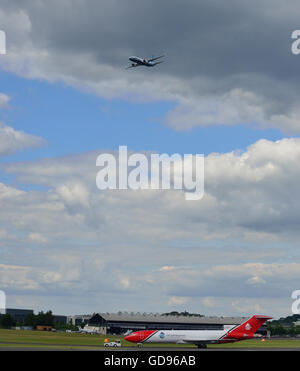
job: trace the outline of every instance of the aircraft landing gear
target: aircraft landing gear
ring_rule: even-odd
[[[207,349],[207,345],[205,344],[199,344],[197,345],[198,349]]]

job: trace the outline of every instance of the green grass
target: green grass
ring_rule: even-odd
[[[56,332],[25,331],[21,330],[4,330],[0,329],[0,342],[11,343],[37,344],[54,345],[58,345],[62,344],[67,345],[79,345],[88,346],[86,345],[95,346],[102,346],[106,337],[107,336],[101,335],[79,334],[74,333]],[[116,338],[115,336],[110,338]]]
[[[215,348],[258,348],[256,349],[262,348],[260,349],[267,348],[300,348],[300,339],[290,339],[286,338],[288,339],[269,339],[271,340],[266,339],[264,342],[258,339],[252,340],[247,340],[234,343],[215,345],[211,345],[208,347]]]
[[[18,345],[25,345],[29,346],[33,345],[64,346],[103,347],[105,338],[111,341],[113,341],[120,338],[122,346],[131,347],[135,347],[136,345],[130,342],[125,341],[122,336],[81,334],[60,332],[44,332],[34,331],[12,330],[6,330],[0,329],[0,347],[8,344],[15,345],[12,343],[18,343]],[[179,346],[175,344],[166,345],[163,346]],[[190,347],[190,345],[181,345],[184,347]],[[152,344],[145,344],[146,348]]]
[[[106,338],[110,341],[121,339],[122,346],[131,347],[136,347],[135,344],[125,341],[122,336],[99,335],[52,332],[27,331],[17,330],[6,330],[0,329],[0,347],[10,347],[14,348],[25,347],[50,347],[70,349],[95,349],[102,347]],[[288,339],[278,340],[280,339],[269,340],[267,339],[263,342],[257,338],[253,340],[248,340],[235,343],[215,345],[209,345],[208,348],[300,348],[300,340]],[[163,348],[168,347],[196,348],[192,345],[161,344],[145,344],[142,346],[146,348],[157,347]]]
[[[13,349],[40,349],[45,350],[50,349],[61,350],[59,349],[66,350],[97,350],[100,348],[98,347],[91,347],[93,346],[87,347],[83,347],[71,345],[70,346],[50,345],[46,345],[32,344],[34,345],[26,344],[15,344],[7,343],[9,344],[1,343],[0,346],[0,351],[2,346],[6,349],[12,348]]]

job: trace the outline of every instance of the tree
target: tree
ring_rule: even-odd
[[[54,324],[54,328],[57,330],[67,330],[78,331],[78,327],[72,324],[72,322],[70,319],[69,323],[64,324],[59,322],[55,322]]]
[[[49,326],[53,326],[54,324],[54,318],[52,314],[52,311],[49,311],[45,313],[42,311],[38,313],[36,317],[36,325]]]
[[[295,326],[295,331],[296,335],[299,335],[300,333],[300,326]]]
[[[0,320],[0,327],[9,329],[10,328],[16,325],[16,322],[13,317],[9,314],[3,314],[5,315],[1,315]]]
[[[275,326],[271,326],[267,328],[270,330],[272,336],[276,335],[283,336],[283,335],[287,335],[288,332],[287,331],[283,326],[276,324]]]
[[[24,325],[26,326],[30,326],[34,328],[36,327],[36,324],[37,320],[35,315],[33,314],[35,313],[31,313],[27,315],[24,321]]]
[[[52,311],[49,311],[45,313],[45,325],[52,326],[54,325],[54,317],[52,313]]]

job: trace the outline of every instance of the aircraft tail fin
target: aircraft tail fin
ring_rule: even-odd
[[[255,332],[268,320],[273,318],[271,317],[260,315],[254,315],[249,319],[245,322],[240,325],[239,325],[228,332],[226,337],[228,338],[241,339],[246,338],[250,338],[254,337]]]

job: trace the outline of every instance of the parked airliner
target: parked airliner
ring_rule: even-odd
[[[136,343],[140,346],[145,343],[165,343],[188,344],[194,344],[198,346],[198,348],[206,348],[206,344],[217,344],[233,342],[249,339],[262,337],[262,335],[254,333],[268,320],[273,318],[271,317],[260,315],[255,315],[240,325],[224,325],[224,330],[147,330],[134,332],[125,337],[125,340]]]
[[[163,63],[163,61],[158,61],[160,62],[152,63],[155,61],[165,56],[163,55],[162,55],[158,57],[154,57],[150,59],[144,59],[139,57],[133,56],[128,59],[132,62],[131,66],[127,67],[126,69],[132,68],[140,66],[153,67],[157,65],[158,64]]]

